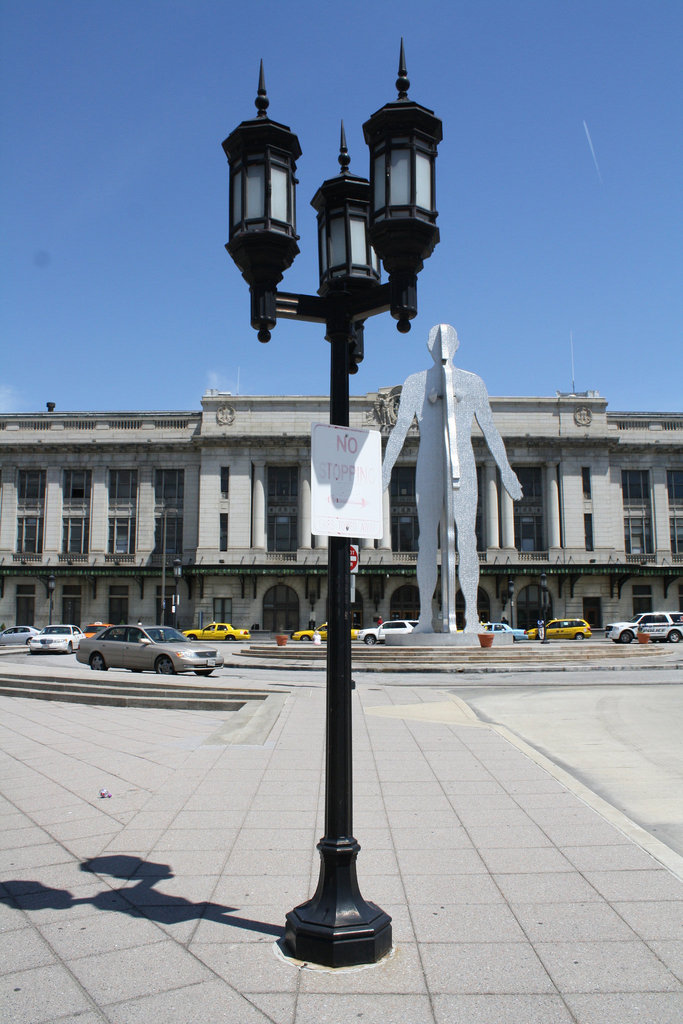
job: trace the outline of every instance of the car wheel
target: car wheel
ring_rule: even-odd
[[[236,642],[237,638],[236,637],[232,635],[228,635],[226,638],[227,641],[232,642]]]
[[[193,634],[188,634],[188,637],[186,637],[190,640],[195,641],[198,639],[197,635]]]
[[[671,643],[679,643],[682,637],[681,633],[677,630],[673,630],[669,633],[668,640]]]
[[[364,638],[364,643],[369,646],[371,646],[377,643],[377,638],[371,634]]]
[[[631,643],[634,638],[634,634],[628,630],[624,630],[621,634],[619,638],[619,642],[627,644],[627,643]]]
[[[576,633],[574,639],[577,640],[581,640],[585,639],[584,634],[580,633]]]
[[[303,641],[312,642],[312,637],[310,637],[306,635],[305,635],[301,637],[302,642]]]
[[[199,676],[211,676],[213,671],[213,670],[209,669],[207,670],[195,670],[195,674]]]
[[[91,669],[95,671],[107,671],[107,666],[100,652],[93,652],[90,657],[89,662]]]
[[[67,647],[67,653],[71,654],[72,652],[73,654],[73,644],[70,642],[68,642]]]
[[[174,674],[175,670],[172,661],[169,657],[164,655],[158,658],[155,664],[155,671],[159,674]]]

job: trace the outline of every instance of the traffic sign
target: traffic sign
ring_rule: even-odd
[[[324,424],[314,424],[312,430],[311,455],[311,530],[316,535],[354,538],[382,538],[383,532],[381,469],[381,437],[378,431],[357,429]]]
[[[357,545],[351,544],[350,547],[350,573],[358,573],[359,557],[359,550]]]

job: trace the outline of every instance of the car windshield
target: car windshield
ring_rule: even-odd
[[[188,638],[173,627],[160,626],[158,627],[147,627],[145,630],[146,634],[156,643],[178,642],[189,643]]]
[[[45,634],[62,634],[70,631],[68,627],[60,626],[48,626],[43,628],[42,633]]]

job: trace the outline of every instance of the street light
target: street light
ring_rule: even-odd
[[[49,604],[49,624],[52,625],[54,595],[56,584],[56,579],[53,573],[48,577],[47,586],[48,584]]]
[[[512,577],[508,578],[507,590],[510,608],[510,626],[514,628],[514,612],[513,601],[515,589],[514,585],[514,581]]]
[[[179,591],[180,581],[182,577],[182,560],[177,556],[173,561],[174,589],[173,616],[173,624],[177,629],[178,623]]]
[[[543,623],[543,632],[542,643],[547,643],[546,628],[547,615],[548,597],[547,575],[544,571],[540,576],[541,600],[541,607]]]
[[[364,137],[370,149],[370,181],[351,174],[343,124],[339,156],[340,174],[322,184],[311,201],[317,213],[319,253],[319,284],[317,296],[277,292],[277,285],[299,251],[295,215],[296,160],[302,155],[298,140],[289,128],[267,118],[268,97],[261,63],[255,119],[241,123],[222,144],[230,166],[229,252],[251,289],[251,322],[261,342],[268,342],[278,317],[324,323],[331,347],[330,424],[349,426],[349,376],[363,359],[363,322],[369,317],[390,310],[400,332],[406,332],[417,312],[417,275],[438,241],[434,166],[443,127],[433,112],[409,100],[404,51],[401,43],[396,101],[381,108],[364,125]],[[347,538],[330,537],[328,548],[329,626],[327,648],[325,835],[319,842],[320,874],[315,895],[286,915],[285,945],[291,955],[300,960],[336,967],[376,962],[392,948],[391,918],[380,908],[362,898],[356,876],[356,859],[360,849],[352,830],[350,551]],[[380,284],[378,255],[389,275],[389,284]]]

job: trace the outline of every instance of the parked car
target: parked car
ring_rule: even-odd
[[[512,628],[509,624],[500,622],[487,622],[481,624],[485,631],[491,631],[495,633],[511,633],[514,642],[524,641],[528,638],[525,630],[518,628]]]
[[[607,638],[616,643],[630,643],[638,633],[648,633],[652,642],[664,642],[679,643],[683,637],[683,612],[672,611],[672,612],[643,613],[629,622],[621,622],[610,624],[607,628]]]
[[[81,642],[85,638],[83,632],[78,626],[70,624],[57,624],[46,626],[36,635],[28,639],[30,654],[53,653],[57,652],[70,653],[78,650]]]
[[[592,637],[592,632],[588,622],[582,619],[555,619],[547,621],[545,629],[546,638],[551,639],[572,639],[581,640]],[[538,628],[534,627],[526,631],[527,638],[531,640],[538,639]]]
[[[31,637],[37,635],[40,631],[31,626],[19,626],[6,627],[0,634],[0,645],[17,645],[28,644]]]
[[[291,636],[292,640],[299,641],[305,641],[312,642],[314,632],[318,632],[320,634],[321,640],[327,640],[328,624],[325,623],[315,629],[307,629],[295,631]],[[352,628],[351,631],[351,639],[355,639],[358,633],[358,629]]]
[[[174,628],[166,626],[117,625],[109,628],[90,638],[83,639],[76,655],[78,661],[89,665],[95,671],[105,671],[110,668],[122,668],[134,671],[154,671],[161,674],[193,672],[201,676],[210,676],[214,669],[224,664],[223,655],[214,647],[193,641]]]
[[[397,634],[398,633],[409,633],[418,625],[417,620],[391,620],[377,626],[359,630],[356,637],[367,645],[385,642],[387,633]]]
[[[183,631],[183,635],[191,640],[205,640],[228,641],[233,642],[251,640],[250,630],[234,628],[231,624],[214,622],[204,627],[198,627]]]
[[[99,632],[114,624],[101,622],[98,621],[87,625],[83,628],[84,637],[91,637],[95,635]]]

